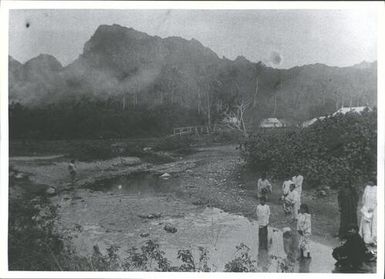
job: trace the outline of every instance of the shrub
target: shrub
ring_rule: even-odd
[[[258,271],[255,265],[256,261],[251,258],[249,254],[250,250],[250,248],[244,244],[242,242],[240,245],[236,246],[236,254],[237,254],[236,258],[231,261],[225,265],[225,272],[254,272]]]
[[[305,177],[307,185],[313,186],[324,185],[336,186],[355,178],[355,180],[366,179],[376,173],[377,133],[376,110],[364,112],[360,115],[355,113],[340,114],[318,121],[308,128],[287,130],[281,130],[277,129],[258,133],[248,140],[243,151],[243,155],[250,167],[256,171],[269,173],[272,177],[280,179],[300,173]]]

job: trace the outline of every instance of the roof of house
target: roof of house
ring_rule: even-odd
[[[349,112],[361,113],[366,110],[366,109],[371,110],[369,107],[365,106],[362,106],[358,107],[343,107],[338,110],[331,115],[333,115],[340,114],[338,113],[345,114]]]
[[[338,110],[332,114],[330,115],[333,116],[334,116],[338,114],[345,114],[349,112],[360,113],[361,113],[367,109],[370,111],[372,109],[366,106],[361,106],[359,107],[343,107]],[[327,117],[328,116],[320,116],[322,117],[317,117],[303,122],[302,125],[302,127],[308,127],[315,123],[316,121],[321,120]]]
[[[260,126],[267,126],[271,125],[276,126],[284,126],[285,124],[283,122],[276,118],[265,118],[267,119],[263,119],[260,123]]]
[[[281,123],[281,121],[279,119],[275,118],[266,118],[261,121],[263,123]]]

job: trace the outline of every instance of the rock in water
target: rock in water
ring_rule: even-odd
[[[56,193],[56,188],[52,186],[51,186],[47,188],[46,193],[48,195],[55,195]]]
[[[320,191],[319,192],[319,196],[323,197],[327,196],[327,195],[326,191],[322,190]]]
[[[166,224],[164,227],[164,230],[168,232],[173,233],[177,232],[177,230],[174,226],[170,224]]]
[[[161,175],[160,178],[164,179],[168,179],[172,176],[168,173],[165,173]]]
[[[141,232],[140,237],[144,237],[142,238],[147,237],[151,234],[147,233],[142,233]]]
[[[153,213],[151,214],[145,215],[139,214],[138,217],[146,219],[157,219],[161,217],[161,214],[157,213]]]

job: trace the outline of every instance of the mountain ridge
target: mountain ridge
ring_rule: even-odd
[[[218,57],[216,53],[195,39],[188,40],[174,36],[163,38],[152,36],[140,31],[115,24],[116,25],[101,25],[84,45],[83,52],[72,63],[63,67],[58,60],[51,55],[36,56],[22,64],[9,55],[10,89],[10,101],[19,102],[29,106],[39,106],[43,104],[56,103],[69,98],[77,98],[84,96],[105,100],[109,98],[124,99],[131,105],[142,103],[151,106],[167,103],[180,105],[207,114],[209,109],[215,111],[219,114],[234,108],[234,104],[251,99],[258,100],[247,117],[254,119],[271,116],[301,120],[309,118],[319,113],[326,113],[342,105],[350,103],[376,105],[376,83],[377,77],[376,68],[377,62],[364,62],[348,67],[334,67],[319,63],[295,67],[288,69],[279,69],[267,66],[261,62],[255,63],[240,55],[233,60]]]

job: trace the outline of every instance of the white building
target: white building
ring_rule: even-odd
[[[332,114],[334,116],[340,113],[343,114],[345,114],[349,112],[360,113],[361,113],[367,109],[370,111],[372,109],[366,106],[361,106],[359,107],[343,107],[338,110]]]
[[[283,122],[276,118],[266,118],[261,121],[259,126],[262,128],[281,128],[286,126]]]
[[[338,110],[329,116],[334,116],[338,114],[345,114],[351,112],[355,113],[359,113],[359,114],[363,112],[367,109],[367,110],[371,111],[372,109],[366,106],[362,106],[358,107],[343,107]],[[308,127],[314,124],[316,121],[321,120],[326,118],[326,116],[322,116],[320,117],[314,118],[310,120],[305,121],[302,123],[302,127]]]

